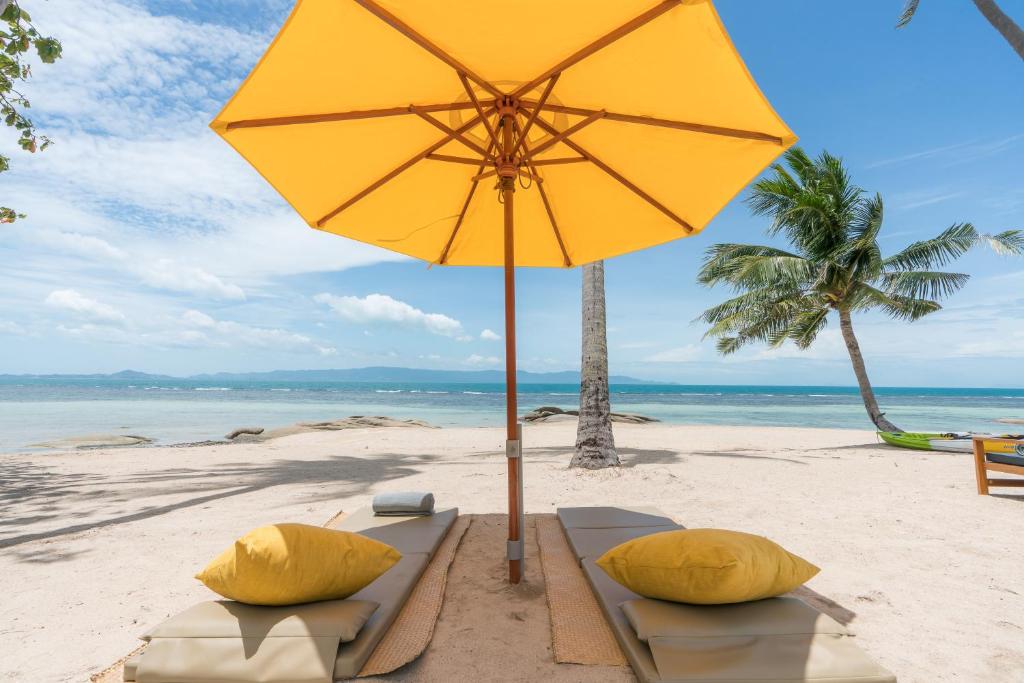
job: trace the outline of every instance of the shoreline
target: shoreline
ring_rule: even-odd
[[[333,420],[345,415],[386,415],[401,419],[417,418],[441,427],[498,426],[504,423],[504,386],[493,384],[396,384],[385,386],[372,383],[239,383],[224,386],[228,391],[190,391],[195,382],[176,383],[165,391],[147,391],[127,381],[68,385],[45,383],[15,386],[0,382],[0,452],[22,451],[29,444],[82,434],[140,434],[168,444],[218,440],[238,425],[276,426],[312,420]],[[625,393],[611,392],[611,411],[645,415],[670,424],[764,427],[817,427],[872,428],[857,392],[849,387],[637,385]],[[883,410],[895,424],[910,432],[972,431],[994,433],[1015,432],[1015,425],[1024,420],[1024,389],[935,389],[924,387],[879,392]],[[552,404],[565,411],[579,407],[579,385],[534,385],[519,393],[523,412]]]
[[[266,432],[284,432],[261,439],[212,439],[164,443],[149,437],[123,434],[98,434],[68,435],[55,440],[68,441],[104,438],[116,439],[124,437],[144,439],[142,443],[119,443],[51,446],[38,444],[29,445],[14,450],[0,451],[0,456],[33,455],[47,455],[101,451],[172,449],[190,449],[208,447],[238,446],[265,442],[297,434],[318,431],[313,429],[297,430],[293,428],[303,426],[302,422],[289,425],[268,428]],[[822,427],[808,426],[729,424],[717,424],[652,421],[639,423],[613,423],[613,430],[619,429],[622,424],[633,424],[642,427],[668,426],[685,428],[718,427],[728,430],[775,429],[800,430],[822,430]],[[440,430],[485,430],[495,429],[494,425],[485,424],[452,426],[432,425],[423,420],[412,419],[411,422],[423,423],[415,426]],[[523,422],[525,428],[548,428],[569,425],[575,430],[577,418],[551,421],[541,421]],[[862,432],[869,431],[874,435],[874,431],[851,427],[828,427],[829,431]],[[370,427],[351,427],[346,429],[393,429],[393,425]],[[386,416],[374,416],[379,419],[398,421]],[[347,416],[340,421],[363,416]],[[884,447],[888,446],[878,438],[878,444]]]

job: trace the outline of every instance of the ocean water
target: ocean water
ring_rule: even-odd
[[[277,427],[303,421],[334,419],[351,415],[385,415],[397,418],[418,418],[440,426],[498,426],[503,424],[505,393],[502,384],[445,384],[334,382],[329,383],[165,380],[153,381],[40,379],[0,380],[0,452],[16,451],[48,439],[92,433],[140,434],[163,444],[218,439],[239,426]],[[855,387],[668,385],[612,385],[612,410],[644,414],[669,423],[759,426],[795,426],[872,429]],[[965,431],[1024,432],[1024,426],[998,424],[996,418],[1024,418],[1024,389],[906,388],[877,388],[878,399],[889,417],[907,431]],[[521,413],[547,404],[569,409],[578,407],[578,384],[520,384],[519,391]]]

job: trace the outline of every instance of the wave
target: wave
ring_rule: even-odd
[[[470,391],[463,391],[462,394],[469,395],[483,395],[488,392]]]
[[[374,391],[376,392],[374,393],[402,393],[403,390],[399,389],[395,390],[388,390],[378,389]]]
[[[271,388],[270,391],[285,392],[289,392],[293,390],[290,388]]]
[[[231,391],[232,389],[228,387],[195,387],[193,391]]]
[[[447,394],[450,392],[446,391],[427,391],[424,393],[431,394]]]

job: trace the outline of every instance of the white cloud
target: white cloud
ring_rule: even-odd
[[[23,335],[28,332],[20,325],[11,321],[4,321],[0,320],[0,334],[13,335]]]
[[[229,26],[187,21],[173,16],[149,14],[141,4],[111,0],[103,4],[103,12],[90,12],[77,0],[52,0],[33,8],[33,20],[48,33],[59,36],[65,47],[63,59],[52,66],[39,66],[29,93],[55,115],[80,124],[83,128],[148,133],[140,118],[161,117],[181,122],[190,121],[193,107],[215,108],[234,85],[224,76],[244,70],[255,62],[265,45],[266,36],[243,33]]]
[[[935,159],[944,160],[946,166],[978,160],[1002,153],[1016,145],[1019,141],[1024,140],[1024,134],[1016,134],[998,139],[983,141],[975,140],[940,146],[900,156],[879,160],[868,164],[864,167],[870,169],[910,162]]]
[[[41,130],[57,141],[46,153],[19,156],[6,181],[8,194],[19,197],[17,207],[30,215],[10,229],[21,257],[28,252],[53,266],[54,251],[80,256],[81,262],[64,260],[60,281],[72,284],[97,267],[126,274],[151,287],[215,300],[242,300],[254,289],[270,289],[269,277],[334,270],[407,257],[309,229],[244,160],[207,128],[206,123],[228,98],[270,40],[266,34],[238,31],[239,20],[223,25],[198,21],[194,12],[182,12],[180,17],[150,14],[141,3],[111,0],[101,13],[84,12],[78,0],[50,0],[34,10],[35,21],[63,40],[65,57],[54,66],[39,66],[28,90]],[[251,25],[266,29],[269,17],[287,8],[259,8],[246,13]]]
[[[216,299],[233,300],[244,300],[246,296],[243,290],[237,285],[226,283],[216,276],[198,267],[180,264],[170,259],[160,259],[141,269],[139,275],[143,282],[153,287],[182,292],[187,292]]]
[[[123,329],[106,325],[99,325],[91,323],[85,323],[78,326],[57,325],[57,330],[63,334],[79,339],[109,343],[120,344],[132,343],[133,337]]]
[[[494,356],[484,356],[476,354],[472,354],[463,361],[465,364],[473,366],[492,366],[501,363],[501,359]]]
[[[224,346],[247,346],[295,352],[315,352],[322,356],[337,355],[337,349],[319,344],[306,335],[298,334],[281,329],[257,327],[231,321],[221,321],[197,310],[188,310],[180,317],[183,323],[196,329],[184,331],[192,334],[180,338],[179,341],[190,343],[208,343]]]
[[[993,328],[986,326],[976,330],[969,340],[954,345],[949,351],[950,355],[958,357],[1005,358],[1019,358],[1024,357],[1024,323],[1019,319],[1006,318]]]
[[[313,297],[315,301],[326,305],[344,319],[361,324],[374,323],[385,323],[424,329],[434,334],[450,337],[463,341],[470,339],[464,332],[462,324],[457,320],[441,313],[427,313],[406,303],[383,294],[375,293],[362,298],[351,296],[337,296],[327,293],[321,293]]]
[[[702,354],[701,348],[696,345],[691,344],[680,347],[671,348],[654,354],[644,359],[649,362],[666,362],[670,363],[689,362],[697,360]]]
[[[49,294],[45,300],[46,304],[52,307],[72,312],[82,317],[99,321],[120,323],[125,321],[125,315],[113,307],[85,296],[73,289],[65,289],[63,290],[55,290]]]
[[[839,330],[833,329],[826,329],[819,333],[812,345],[807,349],[800,349],[795,344],[787,342],[780,346],[773,348],[760,345],[747,347],[736,353],[722,357],[722,361],[726,363],[742,363],[754,361],[765,361],[785,359],[799,359],[825,361],[850,360]],[[864,335],[860,335],[861,346],[867,354],[868,346]]]
[[[643,349],[655,347],[657,344],[650,341],[639,341],[635,342],[627,342],[618,345],[618,348],[626,350],[633,349]]]
[[[480,339],[488,341],[497,341],[502,339],[501,335],[489,329],[484,329],[480,334]]]
[[[123,260],[128,256],[123,250],[96,236],[83,234],[76,232],[66,232],[58,230],[44,230],[32,230],[32,238],[37,242],[47,247],[98,259],[117,260]]]
[[[113,268],[137,278],[143,283],[151,287],[168,291],[186,293],[217,300],[244,300],[246,296],[242,288],[196,266],[183,264],[170,258],[147,258],[136,245],[130,252],[111,244],[107,241],[94,235],[43,228],[29,231],[29,241],[45,246],[49,249],[76,255],[108,270]]]

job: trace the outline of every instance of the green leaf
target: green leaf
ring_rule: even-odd
[[[901,28],[907,25],[913,18],[919,6],[919,0],[906,0],[903,10],[896,25],[896,28]]]

